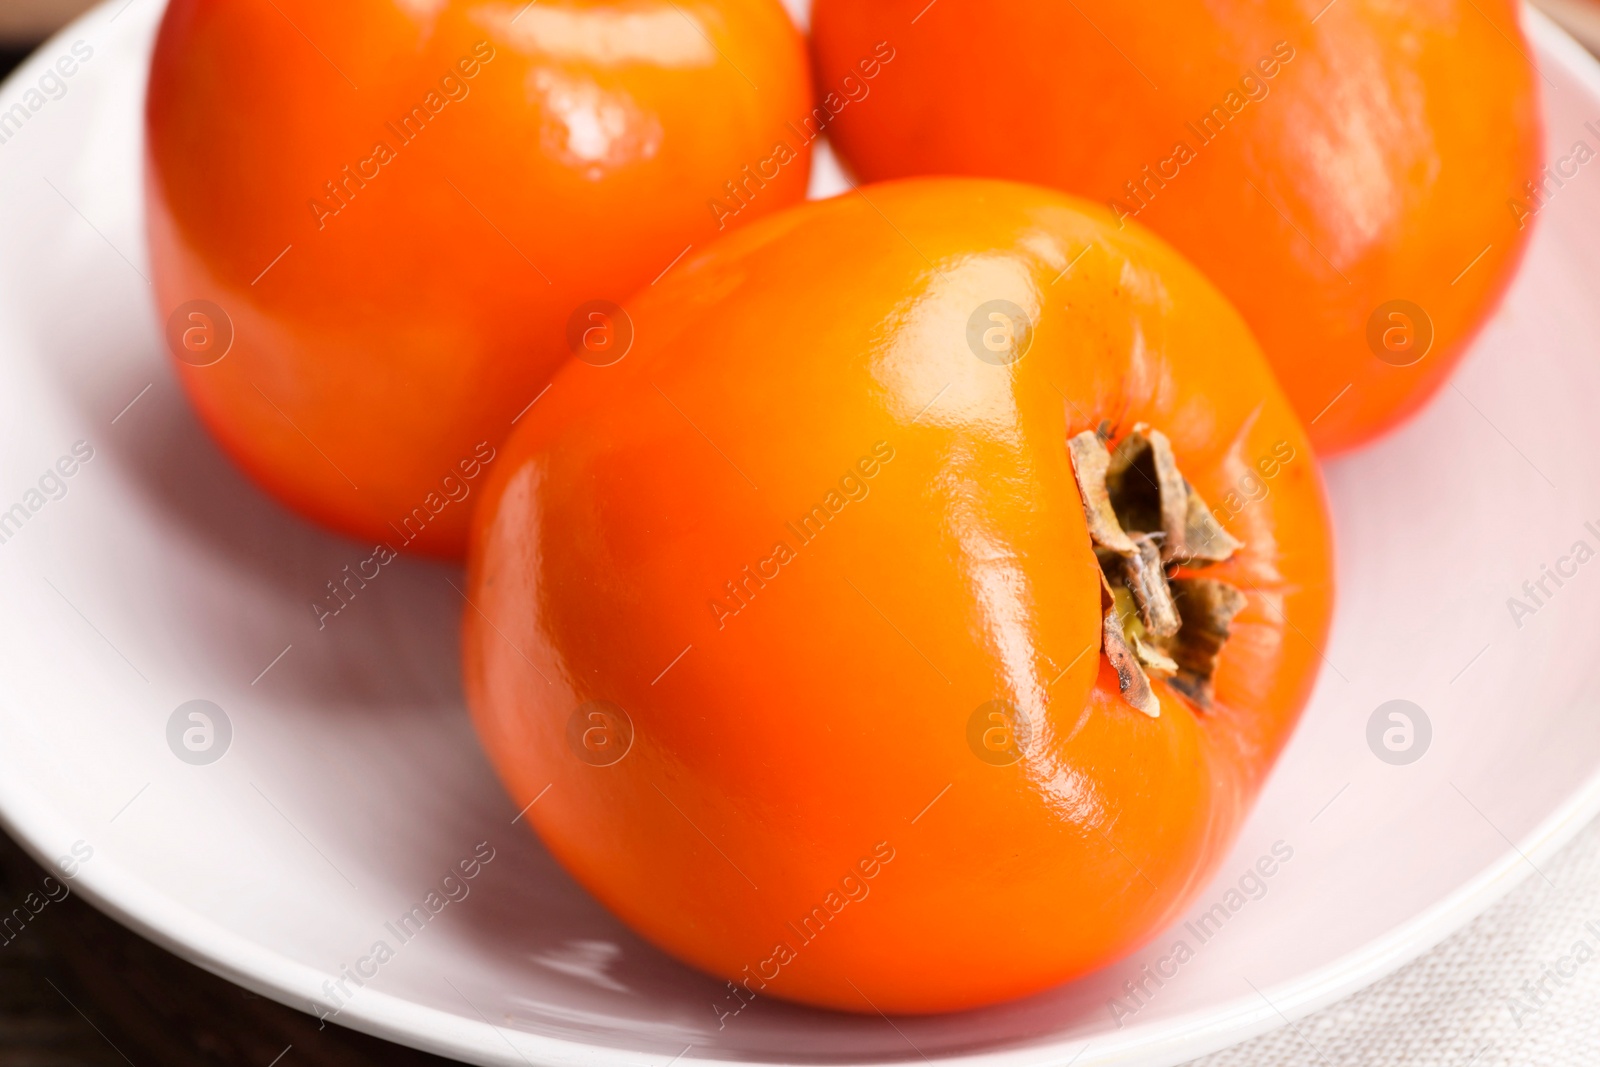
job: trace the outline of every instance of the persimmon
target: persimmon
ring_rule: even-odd
[[[719,234],[804,197],[810,150],[786,123],[806,113],[810,92],[804,42],[777,0],[646,0],[621,7],[582,0],[429,0],[172,0],[152,56],[147,109],[147,205],[157,307],[183,385],[211,434],[258,483],[299,512],[348,534],[434,555],[461,555],[474,491],[500,440],[580,342],[605,348],[626,324],[610,320],[616,304]]]
[[[1512,0],[1444,0],[1423,5],[1360,0],[1266,0],[1257,3],[1133,4],[1109,0],[1045,3],[1028,0],[816,0],[811,27],[819,90],[837,92],[879,40],[895,46],[898,59],[873,84],[870,98],[840,108],[828,131],[843,160],[865,181],[922,174],[974,175],[1037,182],[1100,201],[1156,231],[1201,268],[1244,315],[1321,453],[1358,447],[1402,421],[1438,390],[1509,284],[1529,237],[1543,147],[1536,77]]]
[[[1303,432],[1241,318],[1194,267],[1138,225],[1120,229],[1106,209],[1042,188],[993,181],[924,179],[889,183],[790,209],[722,239],[627,305],[637,335],[628,356],[607,368],[571,362],[505,445],[474,521],[463,636],[465,684],[480,736],[515,801],[559,861],[623,920],[669,953],[731,982],[727,1012],[757,993],[854,1011],[938,1012],[1038,991],[1114,959],[1173,919],[1222,856],[1309,694],[1330,618],[1332,546],[1319,476]]]

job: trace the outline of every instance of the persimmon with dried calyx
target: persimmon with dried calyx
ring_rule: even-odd
[[[860,57],[885,38],[898,45],[896,63],[874,82],[870,98],[841,111],[828,128],[832,144],[863,181],[927,174],[963,174],[1037,182],[1098,200],[1153,229],[1199,266],[1244,315],[1321,453],[1357,447],[1402,421],[1438,390],[1507,287],[1528,241],[1543,146],[1536,75],[1512,0],[1445,0],[1424,4],[1352,0],[1267,0],[1255,3],[1128,3],[1123,0],[939,0],[816,0],[811,29],[819,86],[858,75]]]
[[[795,208],[725,238],[629,304],[638,335],[629,359],[609,368],[570,363],[506,445],[474,524],[464,636],[464,678],[479,733],[520,809],[572,874],[641,934],[678,957],[757,993],[855,1011],[938,1012],[1020,996],[1083,973],[1125,952],[1178,913],[1225,851],[1311,690],[1331,610],[1330,536],[1318,474],[1302,431],[1239,316],[1190,264],[1138,226],[1120,230],[1106,210],[1041,188],[973,180],[909,180]]]
[[[157,303],[181,382],[213,436],[254,479],[289,506],[342,532],[433,555],[461,555],[482,469],[515,419],[572,355],[603,362],[625,357],[629,325],[615,317],[617,303],[667,270],[689,248],[804,197],[810,151],[786,124],[806,110],[810,85],[803,42],[778,0],[643,0],[618,7],[579,0],[337,0],[171,0],[154,50],[147,103],[149,233]]]

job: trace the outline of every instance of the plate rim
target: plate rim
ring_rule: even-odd
[[[1055,1039],[997,1049],[940,1055],[937,1063],[951,1067],[1002,1067],[1069,1057],[1080,1067],[1117,1064],[1170,1067],[1243,1042],[1297,1020],[1384,979],[1470,923],[1513,890],[1600,814],[1600,767],[1526,836],[1452,891],[1395,928],[1313,971],[1268,987],[1264,993],[1132,1028],[1122,1038]],[[207,972],[302,1013],[322,979],[333,977],[179,906],[138,876],[108,861],[72,886],[94,907],[127,928]],[[489,1067],[556,1067],[603,1062],[621,1067],[659,1067],[660,1055],[480,1022],[374,989],[339,1013],[337,1025],[412,1048]],[[53,859],[45,842],[73,837],[48,805],[20,780],[0,776],[0,826],[39,864],[48,869]],[[1520,17],[1534,50],[1550,58],[1600,102],[1600,61],[1528,0],[1522,0]],[[103,0],[42,43],[0,85],[0,92],[40,72],[56,45],[117,17],[127,4]],[[672,1063],[688,1067],[769,1067],[771,1061],[689,1054],[692,1045]],[[901,1067],[908,1058],[828,1060],[843,1067]]]

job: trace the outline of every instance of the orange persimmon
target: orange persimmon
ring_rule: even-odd
[[[463,638],[465,684],[480,736],[517,805],[571,873],[641,934],[677,957],[763,994],[855,1011],[940,1012],[1021,996],[1103,965],[1171,921],[1223,855],[1310,692],[1331,615],[1331,543],[1320,478],[1303,432],[1242,320],[1195,268],[1137,224],[1120,230],[1106,209],[1046,189],[993,181],[926,178],[879,185],[768,217],[694,256],[627,306],[637,339],[627,357],[608,368],[570,362],[504,446],[474,521]],[[1114,532],[1136,541],[1149,583],[1174,593],[1183,629],[1166,645],[1131,595]],[[1128,644],[1142,646],[1143,674],[1129,664]],[[1166,648],[1178,673],[1155,666]]]
[[[809,78],[803,41],[777,0],[650,0],[621,7],[582,0],[475,2],[464,0],[172,0],[161,25],[149,77],[147,207],[157,306],[182,384],[216,440],[263,487],[298,511],[348,534],[441,556],[464,552],[471,495],[512,423],[577,348],[603,360],[624,346],[610,309],[722,231],[802,199],[810,154],[784,124],[807,109]],[[736,210],[707,210],[732,181],[744,191]]]
[[[865,180],[932,174],[984,176],[1041,183],[1100,201],[1152,228],[1201,268],[1244,315],[1321,453],[1360,446],[1398,423],[1438,390],[1507,287],[1525,247],[1542,148],[1536,75],[1512,0],[1448,0],[1419,4],[1356,0],[1279,0],[1222,4],[1008,0],[816,0],[812,25],[819,90],[839,95],[861,82],[861,62],[882,39],[896,49],[896,61],[872,82],[869,97],[840,108],[828,131],[843,160]]]

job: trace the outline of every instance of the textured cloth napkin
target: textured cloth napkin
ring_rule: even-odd
[[[1234,1047],[1193,1062],[1191,1067],[1526,1067],[1595,1067],[1600,1064],[1600,821],[1594,822],[1553,859],[1475,921],[1388,978],[1324,1010]]]

